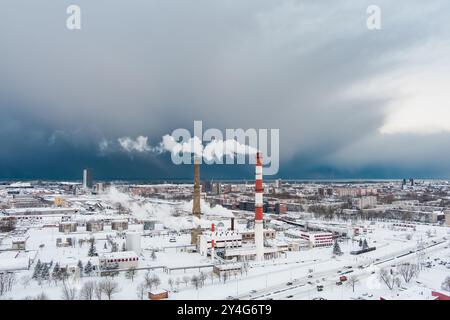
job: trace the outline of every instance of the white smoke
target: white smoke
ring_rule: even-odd
[[[151,151],[154,149],[148,145],[148,137],[140,136],[138,136],[134,141],[131,137],[126,137],[118,138],[118,141],[121,147],[128,152],[134,152],[132,151],[141,152],[146,152]]]
[[[137,152],[141,153],[148,152],[158,153],[169,152],[173,154],[191,154],[198,157],[201,157],[209,161],[216,159],[221,159],[225,156],[233,158],[237,155],[254,155],[257,153],[257,149],[251,146],[241,143],[234,139],[222,140],[218,139],[214,139],[204,146],[201,140],[196,136],[189,138],[189,140],[185,142],[178,142],[170,135],[164,135],[161,142],[156,146],[150,146],[148,143],[148,137],[140,135],[134,139],[127,137],[117,138],[121,149],[127,152]],[[112,144],[107,141],[99,145],[102,152]]]
[[[174,230],[188,229],[192,227],[192,222],[184,217],[176,217],[172,216],[174,208],[172,205],[163,203],[143,202],[142,199],[135,199],[128,194],[120,191],[113,185],[105,195],[106,200],[113,203],[117,203],[130,210],[132,216],[138,219],[145,219],[152,218],[159,221],[167,228]]]
[[[172,154],[183,153],[190,153],[196,156],[200,156],[209,161],[216,159],[221,159],[225,156],[233,157],[236,155],[249,155],[257,153],[257,149],[253,147],[241,143],[234,139],[223,140],[215,139],[210,142],[204,147],[199,138],[195,136],[187,141],[182,143],[178,142],[170,135],[164,135],[159,147],[161,150],[171,152]]]

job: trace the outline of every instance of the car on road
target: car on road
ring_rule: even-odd
[[[323,291],[324,286],[322,285],[318,285],[317,287],[317,291],[320,291],[318,292]]]
[[[341,281],[337,281],[336,284],[336,285],[340,286],[338,285],[342,285],[342,282]]]
[[[310,285],[314,284],[310,281],[306,282]]]
[[[290,282],[287,282],[286,285],[288,286],[290,286],[294,283]]]
[[[308,278],[313,278],[313,275],[310,274],[309,276],[308,274]]]
[[[228,296],[227,295],[226,300],[232,300],[235,298],[232,296]]]
[[[289,295],[285,297],[287,298],[290,299],[288,298],[293,298],[293,295]]]
[[[316,297],[311,300],[327,300],[324,298],[320,297]]]

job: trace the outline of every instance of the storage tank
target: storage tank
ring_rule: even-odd
[[[127,251],[133,251],[137,254],[139,255],[141,252],[141,234],[135,232],[131,232],[126,234],[126,247]]]

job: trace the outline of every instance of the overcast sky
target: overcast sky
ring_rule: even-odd
[[[93,167],[95,178],[187,178],[192,176],[190,166],[173,166],[168,155],[149,152],[129,152],[103,145],[123,137],[147,136],[149,145],[157,145],[163,136],[178,128],[193,129],[193,120],[202,120],[204,128],[280,128],[280,178],[450,178],[450,4],[449,0],[333,1],[215,0],[77,0],[68,1],[40,0],[2,0],[0,17],[0,178],[40,178],[69,179],[80,178],[83,166]],[[253,169],[248,166],[204,166],[202,173],[209,178],[252,178]],[[66,7],[75,3],[81,7],[82,30],[71,31],[66,28]],[[368,30],[366,8],[373,3],[381,8],[381,30]]]

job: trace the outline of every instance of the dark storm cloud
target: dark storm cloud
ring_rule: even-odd
[[[192,129],[194,120],[202,120],[205,128],[280,128],[281,175],[300,177],[335,177],[367,175],[448,175],[450,155],[438,149],[449,146],[449,133],[422,136],[379,134],[391,110],[387,108],[398,98],[395,91],[385,90],[385,81],[377,84],[381,87],[369,94],[359,89],[379,77],[389,80],[390,73],[396,71],[402,75],[411,62],[406,58],[426,43],[448,39],[449,1],[395,1],[251,1],[207,0],[185,1],[94,1],[6,0],[0,12],[0,105],[1,177],[37,176],[75,177],[82,166],[93,166],[104,177],[166,177],[189,176],[191,172],[171,165],[166,155],[143,154],[130,156],[122,152],[101,152],[100,143],[124,137],[148,136],[151,145],[158,144],[162,136],[179,127]],[[82,31],[69,31],[65,28],[66,6],[77,3],[82,9]],[[382,31],[368,31],[366,27],[366,7],[375,3],[382,8]],[[207,168],[211,175],[233,175],[232,168]],[[237,178],[244,168],[233,168]],[[432,157],[423,156],[423,147]],[[402,163],[406,157],[410,160],[406,166]]]

